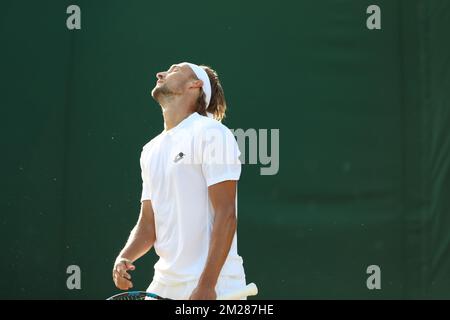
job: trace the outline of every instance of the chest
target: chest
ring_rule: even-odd
[[[192,178],[193,175],[201,173],[201,163],[199,153],[194,140],[192,137],[187,135],[188,136],[182,136],[172,137],[168,136],[161,139],[146,149],[143,155],[143,163],[145,170],[150,177],[153,183],[159,183],[169,179],[173,180],[180,179]]]

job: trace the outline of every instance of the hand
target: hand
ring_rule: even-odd
[[[215,288],[211,286],[204,286],[198,285],[193,291],[190,296],[189,300],[216,300],[217,296],[216,295]]]
[[[116,287],[122,290],[127,290],[133,287],[133,285],[131,281],[131,275],[127,272],[135,270],[135,267],[130,260],[126,259],[118,259],[115,263],[112,274],[114,283]]]

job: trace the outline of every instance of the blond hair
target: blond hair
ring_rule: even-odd
[[[202,89],[201,93],[197,100],[196,105],[196,112],[202,115],[207,116],[206,112],[211,113],[216,120],[220,121],[224,119],[227,106],[226,107],[226,102],[223,89],[218,76],[217,72],[210,67],[204,65],[200,65],[206,72],[210,80],[211,88],[211,96],[210,103],[206,109],[205,95]]]

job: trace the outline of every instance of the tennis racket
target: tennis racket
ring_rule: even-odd
[[[125,292],[111,296],[106,300],[170,300],[172,299],[165,298],[153,293],[142,291],[128,291],[130,292]],[[257,287],[254,283],[250,283],[245,287],[234,292],[221,296],[217,297],[217,300],[237,300],[245,297],[257,295],[258,291]]]

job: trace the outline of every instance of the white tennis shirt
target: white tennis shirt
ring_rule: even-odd
[[[209,248],[214,217],[214,211],[208,193],[208,186],[227,180],[238,180],[241,172],[240,153],[235,137],[228,128],[218,121],[201,115],[195,112],[183,120],[175,127],[167,131],[163,131],[144,146],[141,155],[140,162],[142,173],[142,193],[141,200],[151,200],[155,218],[156,240],[154,247],[159,259],[155,266],[154,280],[168,285],[198,280],[205,266]],[[230,251],[220,275],[245,278],[242,259],[237,252],[237,240],[235,234]]]

